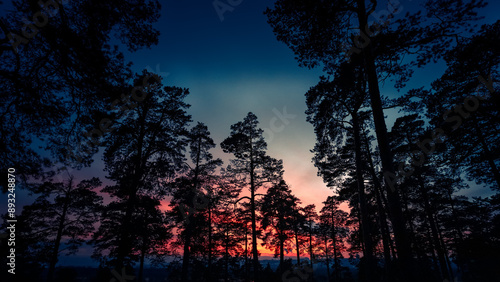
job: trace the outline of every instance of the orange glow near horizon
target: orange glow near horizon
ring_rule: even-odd
[[[321,180],[319,177],[309,178],[300,173],[285,173],[284,177],[291,189],[293,194],[301,200],[300,206],[303,207],[310,204],[314,204],[316,208],[316,212],[319,213],[323,205],[323,201],[325,201],[328,196],[333,196],[334,194],[333,190],[329,189],[321,182],[322,185],[318,185],[317,179]],[[258,239],[257,249],[260,254],[260,257],[274,257],[274,251],[263,246],[262,245],[262,240]],[[161,210],[165,212],[172,209],[169,205],[170,199],[168,198],[161,201],[160,211]],[[285,252],[284,257],[287,258],[296,258],[296,250],[294,249],[288,252]],[[340,208],[349,213],[348,203],[341,203]],[[248,188],[243,190],[239,197],[249,196]],[[257,192],[257,194],[265,194],[266,190],[261,188]],[[309,253],[301,253],[299,257],[309,257]],[[251,244],[249,240],[249,250],[251,250]],[[258,222],[257,226],[258,230],[260,227]],[[311,186],[316,184],[316,187]],[[260,195],[256,198],[259,199]]]

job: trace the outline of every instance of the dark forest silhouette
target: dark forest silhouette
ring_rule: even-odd
[[[160,3],[152,0],[54,1],[41,8],[36,1],[18,1],[14,9],[0,20],[0,96],[0,153],[1,187],[4,194],[14,190],[7,177],[8,168],[17,168],[17,189],[26,189],[35,196],[35,202],[23,207],[16,224],[16,276],[7,273],[9,247],[5,236],[1,238],[1,281],[75,281],[72,272],[57,265],[63,255],[72,255],[81,248],[93,249],[91,257],[100,263],[92,281],[110,281],[124,273],[132,281],[145,281],[148,264],[168,271],[168,281],[451,281],[498,281],[500,274],[500,99],[496,82],[500,80],[500,21],[477,28],[477,11],[487,5],[481,0],[459,1],[445,0],[429,1],[419,10],[398,18],[397,3],[375,24],[368,17],[381,8],[377,1],[351,0],[328,1],[279,0],[264,12],[276,36],[294,52],[300,66],[311,68],[323,67],[324,75],[305,95],[307,121],[313,126],[316,137],[312,160],[324,182],[336,193],[321,201],[323,206],[304,205],[284,179],[283,161],[270,156],[257,116],[250,112],[230,126],[230,135],[217,145],[203,122],[193,123],[186,101],[189,89],[165,85],[160,76],[145,70],[134,75],[120,48],[133,52],[158,43],[159,31],[152,27],[159,17]],[[407,91],[394,100],[380,94],[380,84],[392,79],[397,90],[403,89],[416,69],[437,61],[446,62],[447,70],[430,85]],[[99,178],[78,179],[78,170],[93,165],[95,153],[101,148],[107,179],[114,184],[105,186]],[[459,196],[455,193],[467,188],[470,180],[496,193],[488,198]],[[258,259],[263,246],[280,261],[276,269]],[[403,113],[388,130],[384,110],[399,107]],[[230,158],[228,165],[211,153],[218,145]],[[7,213],[1,231],[8,234]],[[23,17],[38,20],[28,25]],[[350,210],[339,209],[344,202]]]

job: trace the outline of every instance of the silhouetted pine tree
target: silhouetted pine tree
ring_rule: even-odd
[[[21,214],[22,221],[30,228],[20,232],[19,240],[38,240],[28,246],[27,252],[40,255],[33,257],[41,262],[46,262],[48,266],[47,281],[53,281],[55,270],[60,254],[64,253],[68,255],[76,253],[80,247],[94,231],[94,226],[98,222],[102,201],[102,197],[97,194],[95,190],[101,185],[101,181],[97,178],[79,181],[78,185],[71,174],[65,182],[45,182],[35,186],[34,191],[41,194],[33,204],[25,206]]]
[[[426,17],[419,11],[413,13],[407,12],[404,18],[392,19],[401,12],[402,7],[389,3],[387,8],[391,11],[379,18],[379,23],[369,25],[371,15],[380,8],[380,3],[374,0],[367,4],[365,0],[347,1],[321,1],[279,0],[274,5],[273,9],[269,9],[265,12],[278,40],[283,41],[293,50],[300,65],[312,68],[322,63],[326,72],[333,73],[345,60],[349,60],[358,53],[362,58],[369,94],[383,171],[386,176],[394,175],[393,157],[389,145],[380,92],[379,78],[392,76],[396,78],[396,88],[403,88],[415,68],[442,57],[458,31],[466,30],[471,27],[471,22],[477,19],[476,9],[486,5],[481,1],[453,1],[449,0],[427,1],[424,6]],[[386,190],[388,197],[388,206],[398,253],[398,259],[402,262],[404,270],[403,278],[419,280],[411,264],[412,254],[408,238],[400,200],[395,190],[394,183],[386,183]],[[404,56],[410,54],[416,54],[415,60],[401,60]],[[386,178],[386,182],[391,180]],[[346,41],[349,45],[345,46]]]
[[[207,126],[202,123],[199,123],[191,129],[188,135],[189,152],[191,164],[186,172],[178,177],[171,185],[171,192],[173,196],[170,204],[173,208],[172,213],[177,224],[177,228],[181,231],[178,238],[181,242],[183,246],[183,253],[181,277],[181,281],[190,281],[189,273],[192,273],[191,258],[192,253],[202,245],[203,249],[207,249],[206,245],[200,244],[208,238],[208,263],[211,265],[211,237],[212,233],[211,229],[212,211],[222,195],[218,195],[214,194],[215,185],[218,185],[218,178],[214,175],[217,169],[223,162],[219,159],[214,159],[210,150],[216,146],[212,139],[208,130]],[[206,234],[209,235],[204,238],[201,237]],[[207,227],[207,233],[203,230]],[[203,212],[207,212],[206,216]]]
[[[56,156],[56,160],[75,167],[91,164],[91,156],[98,150],[94,142],[99,138],[93,129],[105,134],[110,128],[103,118],[110,118],[109,109],[113,101],[122,99],[121,94],[127,93],[122,86],[131,76],[130,65],[125,62],[124,57],[115,42],[120,42],[131,51],[157,44],[159,32],[151,25],[159,19],[160,5],[158,1],[143,0],[139,1],[112,1],[102,2],[86,0],[37,2],[22,0],[15,0],[13,8],[0,19],[0,101],[0,149],[0,170],[2,174],[1,188],[6,189],[3,175],[7,167],[22,167],[17,177],[40,177],[43,173],[42,166],[51,166],[40,155],[40,151],[32,149],[31,144],[35,142],[41,144]],[[37,14],[38,26],[32,22]]]
[[[277,274],[282,275],[285,270],[284,268],[285,243],[293,238],[295,211],[300,201],[294,196],[293,196],[290,189],[284,180],[281,180],[279,184],[273,186],[268,189],[260,204],[260,208],[262,215],[262,219],[261,224],[264,231],[263,241],[263,245],[274,251],[275,257],[279,256],[280,260],[280,265]]]
[[[321,210],[319,216],[320,231],[323,243],[324,255],[326,260],[328,275],[330,278],[330,273],[329,266],[330,250],[333,250],[333,260],[334,280],[337,281],[340,277],[340,272],[341,268],[340,259],[342,256],[341,252],[343,249],[343,240],[347,234],[347,230],[345,226],[348,214],[339,208],[340,202],[330,195],[323,203],[324,205]]]
[[[221,147],[225,153],[231,153],[236,158],[231,160],[231,165],[227,167],[227,173],[233,174],[235,178],[239,178],[250,189],[250,207],[252,230],[252,249],[254,276],[254,281],[259,281],[258,269],[260,269],[260,265],[258,260],[257,241],[257,227],[256,204],[255,198],[257,190],[273,183],[276,184],[281,179],[283,172],[282,161],[269,157],[266,153],[267,145],[263,137],[263,130],[257,127],[258,121],[256,116],[250,111],[243,121],[232,125],[230,136],[221,143]]]
[[[446,135],[448,165],[465,173],[469,180],[486,185],[500,192],[500,137],[498,133],[500,129],[500,98],[498,98],[500,74],[500,53],[499,49],[500,21],[490,25],[484,25],[478,33],[472,37],[464,39],[458,46],[448,52],[446,57],[447,69],[441,77],[433,82],[430,90],[417,89],[407,95],[422,99],[409,104],[408,109],[420,112],[424,110],[432,125]]]
[[[115,185],[107,186],[103,191],[108,193],[116,199],[115,208],[121,209],[119,213],[118,226],[119,237],[116,241],[117,245],[114,264],[117,269],[121,269],[126,261],[130,263],[135,239],[133,220],[133,216],[137,209],[141,196],[150,196],[160,200],[167,194],[167,182],[174,178],[176,174],[184,168],[187,125],[190,121],[190,117],[185,111],[189,106],[182,100],[188,95],[188,90],[176,87],[164,86],[156,81],[143,89],[142,93],[144,100],[119,119],[120,126],[116,128],[113,134],[108,137],[105,144],[106,148],[103,158],[106,165],[106,170],[109,174],[108,178],[114,181]],[[141,84],[144,78],[152,76],[146,72],[137,76],[132,87]]]

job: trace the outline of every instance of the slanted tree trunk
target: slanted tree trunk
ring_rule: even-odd
[[[419,175],[418,179],[419,179],[420,190],[423,200],[425,213],[427,217],[431,230],[433,241],[434,246],[436,250],[438,257],[441,275],[443,280],[449,280],[449,276],[447,266],[447,264],[444,252],[439,241],[437,227],[436,229],[436,224],[432,215],[433,214],[430,205],[427,190],[423,182],[423,180]]]
[[[394,175],[394,169],[392,152],[389,146],[389,140],[387,134],[387,129],[384,117],[376,68],[373,56],[372,44],[367,44],[362,50],[365,63],[365,67],[369,90],[371,105],[375,127],[376,134],[379,148],[384,175],[389,174]],[[393,227],[395,240],[398,253],[398,258],[401,262],[403,266],[407,271],[402,272],[411,276],[410,270],[411,250],[410,244],[407,238],[407,231],[405,225],[405,220],[403,216],[401,204],[396,189],[387,183],[386,178],[386,188],[388,197],[391,220]],[[365,4],[365,0],[357,0],[357,6],[358,20],[360,28],[366,27],[368,23]]]
[[[382,188],[379,180],[377,177],[374,166],[370,149],[367,139],[365,137],[364,142],[366,148],[368,163],[369,167],[368,168],[373,181],[374,188],[375,192],[378,211],[378,217],[381,231],[384,253],[385,267],[387,271],[391,261],[390,248],[390,242],[391,244],[389,229],[387,222],[386,214],[382,200],[381,194],[382,192]]]
[[[360,120],[356,111],[351,112],[352,117],[354,141],[355,145],[355,153],[356,175],[360,213],[360,217],[362,222],[362,235],[365,248],[363,253],[366,267],[365,279],[374,279],[373,277],[374,267],[373,246],[371,234],[370,221],[368,215],[368,210],[363,177],[363,166],[361,156],[361,147],[362,145],[360,135]]]
[[[425,219],[425,223],[427,227],[426,229],[428,240],[429,245],[430,247],[432,259],[434,267],[435,270],[438,271],[440,269],[438,260],[435,250],[436,250],[433,241],[433,239],[430,228],[431,229],[428,219]]]

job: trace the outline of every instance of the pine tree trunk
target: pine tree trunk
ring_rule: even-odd
[[[312,247],[312,225],[310,220],[309,227],[309,250],[310,256],[311,274],[311,281],[314,281],[314,274],[313,261],[314,257]]]
[[[256,215],[255,194],[254,171],[253,156],[251,156],[250,169],[250,178],[251,184],[250,182],[251,198],[251,210],[252,232],[252,245],[253,267],[253,273],[254,281],[257,282],[259,281],[259,277],[258,273],[259,269],[258,252],[257,247],[257,240],[256,219]]]
[[[279,236],[279,240],[280,258],[280,267],[281,271],[280,276],[283,272],[284,262],[284,244],[283,235],[281,231],[280,232]]]
[[[365,67],[368,80],[369,91],[376,134],[384,173],[394,174],[393,156],[388,142],[387,129],[385,122],[380,93],[375,63],[372,53],[372,44],[369,44],[362,49],[365,62]],[[398,257],[406,271],[402,272],[413,278],[410,271],[411,249],[407,236],[407,231],[405,225],[405,220],[403,216],[401,204],[396,189],[386,182],[386,188],[388,196],[391,220],[393,227],[395,240],[398,253]],[[368,23],[367,20],[366,9],[364,0],[357,0],[357,5],[358,19],[360,28],[366,27]]]
[[[248,278],[248,233],[247,235],[248,231],[246,223],[245,226],[245,280],[248,280],[249,276]]]
[[[334,216],[332,212],[332,219],[331,217],[332,223],[332,231],[331,229],[332,236],[331,234],[333,246],[334,260],[334,273],[335,281],[338,281],[338,264],[337,253],[336,236]]]
[[[459,247],[463,241],[463,234],[459,224],[458,219],[459,216],[456,211],[455,206],[453,203],[454,201],[452,197],[452,192],[450,189],[447,194],[450,202],[450,206],[452,211],[454,230],[455,228],[455,252],[458,253],[459,251]],[[462,269],[462,265],[458,260],[457,263],[457,266],[459,273]]]
[[[443,280],[449,280],[448,270],[447,269],[447,265],[444,252],[439,241],[438,234],[435,221],[434,220],[429,202],[428,193],[427,195],[427,190],[423,183],[423,179],[420,177],[418,177],[420,183],[420,188],[424,204],[424,208],[429,224],[431,228],[431,232],[435,249],[437,253],[439,262],[441,275]]]
[[[373,246],[371,234],[370,221],[368,215],[368,210],[366,197],[365,192],[364,181],[362,172],[361,146],[360,129],[359,118],[356,112],[352,112],[353,133],[354,137],[355,149],[356,178],[358,190],[358,197],[359,201],[360,215],[362,223],[362,232],[364,244],[364,258],[366,267],[365,279],[373,279],[374,262],[373,251]]]
[[[437,271],[440,269],[437,256],[436,257],[435,247],[433,242],[433,238],[431,234],[430,228],[431,228],[427,219],[426,218],[425,222],[427,226],[426,230],[427,232],[428,242],[430,247],[433,264],[436,271]]]
[[[143,242],[144,242],[141,249],[140,264],[139,268],[138,281],[141,282],[143,281],[143,274],[144,264],[146,249],[146,240],[147,239],[143,238]]]
[[[72,180],[70,180],[68,184],[69,185],[68,190],[68,191],[65,196],[66,196],[64,203],[63,210],[61,216],[59,220],[59,224],[55,241],[53,251],[51,257],[50,264],[48,272],[47,279],[48,282],[52,281],[55,270],[55,266],[57,263],[60,244],[62,238],[62,234],[64,227],[67,211],[69,207],[69,199],[70,195],[69,194],[71,190],[72,186]]]
[[[433,213],[432,216],[434,217],[437,231],[439,240],[441,244],[442,245],[440,245],[443,251],[444,258],[448,268],[449,273],[448,274],[450,278],[451,281],[454,281],[454,277],[453,272],[451,267],[451,263],[450,261],[447,253],[448,253],[445,242],[444,242],[438,218],[437,218],[436,214]]]
[[[327,269],[327,275],[328,281],[331,281],[330,272],[329,258],[328,253],[328,237],[326,235],[324,236],[325,250],[326,263]]]
[[[382,200],[381,194],[382,192],[382,188],[378,178],[377,177],[374,166],[371,153],[370,148],[366,139],[364,139],[365,143],[368,161],[369,167],[369,171],[372,178],[375,190],[377,206],[378,210],[378,215],[382,238],[385,265],[386,271],[390,265],[391,260],[390,249],[390,237],[389,228],[387,222],[386,214]]]
[[[190,252],[190,247],[191,243],[193,226],[192,226],[194,219],[193,213],[196,207],[196,206],[189,210],[188,221],[186,225],[183,259],[181,274],[182,281],[191,281],[191,275],[189,272],[189,266],[191,253]],[[196,156],[196,161],[194,171],[193,186],[193,190],[194,200],[198,194],[199,190],[198,188],[199,184],[199,171],[201,148],[201,137],[199,137],[197,147],[198,148]],[[193,202],[194,205],[197,204]]]
[[[229,246],[228,248],[229,240],[228,227],[226,224],[225,240],[226,238],[225,251],[225,281],[228,282],[229,280],[228,263],[229,265]]]
[[[190,281],[189,277],[189,269],[190,253],[191,233],[191,226],[190,226],[193,219],[192,220],[192,217],[187,225],[185,232],[185,240],[184,245],[183,260],[181,274],[181,279],[183,282],[186,281]]]
[[[121,230],[122,234],[119,244],[117,253],[116,268],[118,270],[125,267],[124,262],[126,256],[130,253],[132,248],[131,231],[134,228],[131,226],[132,216],[134,209],[135,202],[140,183],[140,179],[142,179],[144,173],[142,168],[143,148],[145,133],[145,117],[146,113],[139,116],[139,122],[140,126],[138,139],[137,140],[137,149],[138,147],[137,155],[134,162],[134,167],[135,173],[131,178],[132,180],[130,185],[124,184],[124,188],[129,188],[126,210]]]
[[[406,191],[402,191],[402,194],[401,192],[403,203],[404,213],[407,218],[406,220],[408,223],[409,232],[410,236],[409,241],[412,244],[416,243],[415,242],[415,229],[413,221],[411,216],[411,212],[409,206],[409,201],[408,194]],[[421,251],[418,247],[416,253],[419,258],[422,258]]]
[[[134,205],[136,194],[135,196],[135,191],[129,194],[127,202],[125,215],[121,226],[122,231],[117,253],[116,269],[118,270],[124,267],[124,261],[126,256],[131,248],[130,239],[130,222],[131,222]]]
[[[211,226],[212,222],[211,213],[211,209],[209,206],[208,211],[208,281],[211,282],[212,280],[212,230]]]
[[[296,249],[297,261],[297,265],[301,264],[300,263],[300,255],[299,244],[298,235],[298,231],[296,228],[295,233],[295,239]]]

